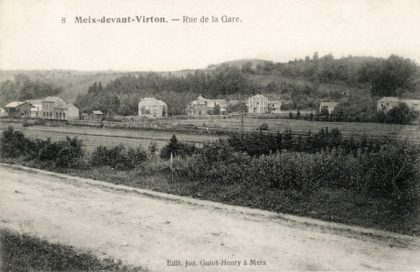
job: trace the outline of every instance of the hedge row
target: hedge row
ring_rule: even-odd
[[[317,133],[313,134],[311,133],[306,137],[293,135],[291,131],[289,130],[284,133],[270,134],[257,133],[259,132],[244,134],[231,134],[227,140],[229,145],[236,151],[241,152],[245,152],[252,156],[266,155],[284,150],[302,152],[313,153],[335,148],[340,148],[346,153],[351,153],[355,154],[358,152],[367,153],[378,152],[382,145],[389,143],[391,141],[385,140],[368,139],[365,137],[351,138],[343,138],[340,131],[337,129],[333,129],[330,131],[327,129],[322,129]]]
[[[51,166],[59,168],[74,167],[80,166],[83,162],[84,153],[82,149],[82,141],[76,138],[67,137],[64,141],[53,142],[49,139],[45,140],[38,140],[40,139],[33,140],[26,138],[22,132],[16,131],[9,127],[3,133],[0,144],[1,150],[1,155],[4,157],[16,157],[23,156],[30,160],[35,160],[47,163]]]
[[[418,151],[408,144],[394,145],[384,145],[378,152],[370,153],[347,154],[341,149],[334,149],[329,152],[308,153],[298,152],[279,152],[271,155],[251,156],[244,152],[236,152],[226,143],[220,142],[216,144],[207,145],[200,153],[186,159],[184,164],[179,171],[184,178],[196,181],[218,183],[226,185],[236,185],[245,186],[253,189],[270,190],[277,189],[284,190],[309,191],[324,188],[351,190],[372,197],[388,199],[404,210],[408,210],[412,208],[417,195],[419,181],[418,170]]]
[[[68,137],[63,141],[52,142],[50,139],[44,140],[26,138],[22,132],[15,131],[10,127],[3,132],[3,136],[0,141],[0,152],[2,156],[8,158],[23,157],[28,160],[35,160],[46,164],[47,166],[55,168],[74,168],[88,165],[97,166],[108,166],[119,169],[126,170],[133,168],[147,160],[147,153],[140,147],[127,149],[121,145],[113,147],[99,146],[88,159],[83,152],[83,143],[77,137],[73,138]]]

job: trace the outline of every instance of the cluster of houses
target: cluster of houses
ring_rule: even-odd
[[[186,110],[187,115],[194,116],[199,116],[226,114],[228,106],[242,103],[237,100],[232,100],[228,101],[224,99],[211,99],[205,98],[199,95],[196,99],[189,103]],[[282,112],[281,108],[283,104],[287,103],[286,101],[276,100],[271,100],[265,96],[260,94],[247,98],[246,105],[249,114],[257,114],[278,113]],[[140,101],[138,115],[144,117],[166,117],[168,113],[168,106],[164,101],[153,98],[145,98]],[[406,103],[410,109],[420,112],[420,100],[414,99],[402,99],[394,97],[383,97],[377,101],[377,110],[387,111],[393,107],[397,106],[401,103]],[[319,112],[328,112],[330,115],[340,102],[334,101],[321,101],[319,107]]]
[[[8,117],[15,118],[40,118],[44,119],[65,120],[79,120],[79,109],[72,104],[59,97],[55,96],[50,96],[40,100],[36,100],[14,101],[9,103],[5,106],[4,113],[6,113]]]
[[[241,102],[237,100],[213,99],[204,98],[203,96],[199,95],[198,97],[187,105],[186,111],[187,115],[194,116],[200,116],[226,114],[228,106],[240,104]],[[263,95],[259,94],[248,98],[246,105],[248,109],[248,113],[255,114],[274,113],[278,113],[284,101],[272,101]],[[144,98],[139,102],[138,109],[138,115],[142,117],[165,117],[168,113],[168,109],[167,105],[164,101],[153,98]]]
[[[377,100],[377,111],[382,111],[387,112],[391,109],[400,105],[400,103],[405,103],[408,107],[409,108],[414,111],[420,112],[420,100],[418,99],[403,99],[395,97],[382,97],[381,99]],[[328,111],[326,112],[330,113],[338,106],[339,102],[329,101],[323,101],[325,102],[321,102],[319,108],[319,112]]]
[[[93,120],[98,121],[103,120],[103,112],[98,110],[91,113],[92,114],[83,113],[79,116],[79,109],[72,104],[57,96],[49,96],[44,99],[38,100],[15,101],[6,105],[4,109],[0,108],[0,117],[23,118],[36,118],[60,120]],[[237,100],[213,99],[204,98],[200,94],[196,99],[189,103],[186,110],[187,115],[196,116],[217,115],[226,113],[228,106],[236,105],[242,102]],[[272,100],[260,94],[247,98],[246,105],[249,114],[280,113],[282,105],[287,101],[276,100]],[[163,101],[152,97],[142,98],[138,105],[138,114],[141,117],[158,118],[168,116],[168,105]],[[404,102],[411,109],[420,112],[420,100],[416,99],[402,99],[394,97],[383,97],[377,101],[377,110],[386,112]],[[319,106],[319,112],[325,112],[332,113],[339,103],[335,101],[322,101]]]

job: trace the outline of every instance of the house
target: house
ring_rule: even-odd
[[[79,109],[72,104],[67,102],[63,99],[59,97],[51,96],[41,100],[41,114],[42,112],[41,118],[47,119],[60,120],[79,120]]]
[[[31,103],[27,101],[23,102],[18,101],[14,101],[6,105],[5,108],[10,118],[29,118],[31,114],[31,110],[33,106],[34,107]]]
[[[34,106],[31,108],[30,117],[31,118],[39,118],[41,117],[42,101],[43,100],[25,100],[28,102],[32,104]]]
[[[227,110],[227,103],[225,99],[209,99],[205,98],[200,95],[198,97],[187,106],[187,114],[190,115],[197,115],[218,114],[224,114]]]
[[[382,111],[386,112],[390,110],[391,108],[396,107],[401,103],[400,99],[395,97],[383,97],[377,101],[377,111]]]
[[[247,100],[248,113],[259,114],[263,114],[268,112],[268,98],[263,95],[259,94],[256,95],[251,97]]]
[[[18,101],[14,101],[12,102],[11,102],[6,105],[5,104],[5,109],[8,114],[9,117],[12,118],[19,118],[20,116],[19,110],[18,106],[22,104],[23,102]]]
[[[91,119],[97,121],[101,121],[103,120],[103,116],[104,116],[103,112],[99,110],[96,110],[92,111]]]
[[[168,108],[167,104],[163,101],[152,97],[147,97],[149,98],[144,98],[139,102],[138,107],[138,115],[142,117],[166,117],[168,112]]]
[[[280,113],[281,111],[281,107],[284,102],[285,101],[268,101],[268,111],[271,113]]]
[[[0,108],[0,118],[3,117],[7,117],[8,115],[6,110],[2,108]]]
[[[322,113],[323,111],[327,111],[330,115],[335,108],[336,108],[339,103],[340,102],[328,101],[323,101],[325,102],[321,102],[319,108],[319,112]]]
[[[420,112],[420,100],[418,99],[401,99],[401,102],[406,103],[409,108],[415,111]]]

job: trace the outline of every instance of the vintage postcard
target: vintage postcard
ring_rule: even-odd
[[[32,0],[0,0],[0,271],[234,271],[420,271],[420,0]]]

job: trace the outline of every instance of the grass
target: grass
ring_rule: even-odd
[[[145,271],[139,267],[133,267],[125,265],[120,261],[115,261],[111,259],[105,259],[101,260],[96,257],[90,252],[82,252],[77,250],[70,246],[63,245],[56,243],[50,243],[44,240],[24,234],[20,234],[4,229],[0,230],[0,243],[1,253],[0,270],[5,271],[58,271]]]

